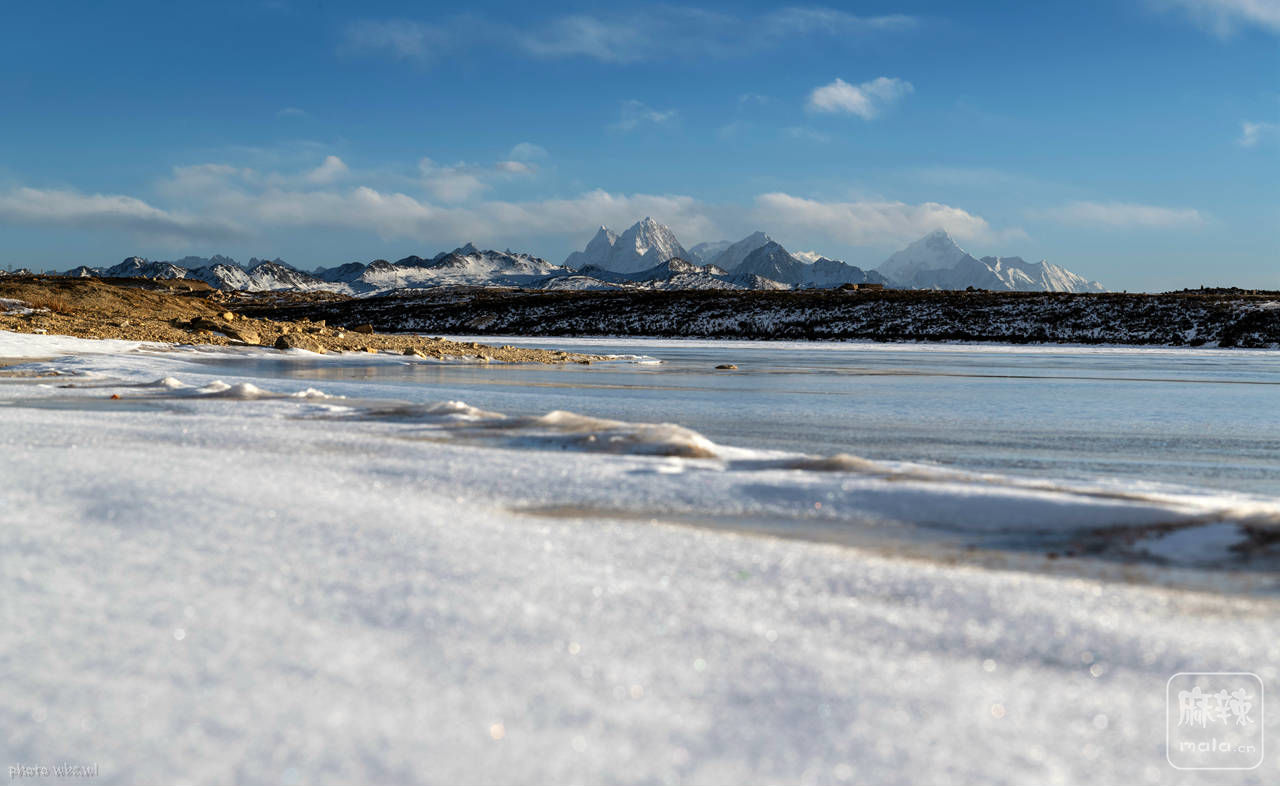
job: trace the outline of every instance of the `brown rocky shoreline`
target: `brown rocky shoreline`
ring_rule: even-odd
[[[258,318],[240,313],[245,300],[196,281],[131,279],[80,279],[40,276],[0,277],[0,300],[16,301],[7,308],[0,304],[0,330],[24,333],[53,334],[95,339],[117,339],[178,344],[261,346],[317,352],[387,352],[436,359],[467,359],[480,362],[538,363],[588,363],[600,357],[549,350],[459,342],[416,335],[378,333],[369,325],[328,325],[325,319],[286,319]]]

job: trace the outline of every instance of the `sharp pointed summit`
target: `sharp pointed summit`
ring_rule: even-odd
[[[741,240],[731,244],[709,262],[717,266],[729,270],[734,270],[753,252],[773,242],[771,237],[763,232],[757,231]]]
[[[876,270],[899,286],[908,288],[956,290],[970,288],[996,290],[1070,292],[1100,292],[1106,290],[1101,283],[1087,279],[1061,267],[1047,262],[1028,263],[1019,257],[990,257],[976,258],[961,248],[945,230],[937,229],[892,255]]]
[[[890,257],[876,269],[883,275],[894,281],[908,285],[923,271],[952,269],[967,259],[974,259],[956,243],[945,229],[936,229]]]
[[[583,251],[570,254],[564,265],[580,269],[589,265],[620,273],[633,273],[652,268],[676,257],[686,259],[691,256],[679,242],[669,228],[650,217],[646,217],[619,235],[602,226]]]

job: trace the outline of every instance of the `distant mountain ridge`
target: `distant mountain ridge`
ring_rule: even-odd
[[[570,253],[564,267],[577,267],[579,275],[573,277],[572,289],[617,288],[624,285],[650,288],[757,289],[833,288],[846,284],[888,284],[883,276],[837,261],[820,257],[812,263],[798,259],[765,233],[757,231],[736,242],[724,240],[697,244],[683,255],[670,256],[662,262],[676,262],[692,268],[675,277],[666,275],[657,264],[634,271],[636,257],[632,253],[630,237],[661,237],[664,242],[650,245],[645,259],[653,259],[655,250],[661,255],[681,246],[670,229],[647,218],[618,235],[602,226],[583,251]],[[690,262],[690,258],[720,272],[708,272]],[[569,282],[547,283],[555,288],[569,288]],[[616,277],[619,272],[629,276],[624,282]]]
[[[561,266],[530,254],[511,251],[481,250],[471,243],[429,258],[411,255],[393,262],[382,259],[303,271],[277,258],[269,261],[252,257],[246,266],[227,256],[187,257],[174,261],[153,261],[134,256],[108,268],[78,267],[61,275],[74,276],[138,277],[201,280],[218,289],[249,291],[331,291],[355,296],[433,287],[507,287],[537,289],[830,289],[848,284],[920,289],[1071,292],[1102,292],[1102,285],[1044,260],[1031,264],[1019,257],[975,257],[959,247],[945,230],[934,231],[895,253],[877,268],[869,271],[813,252],[792,253],[761,230],[735,242],[724,240],[699,243],[686,251],[671,229],[648,216],[619,234],[602,225],[582,251],[572,252]]]
[[[977,259],[961,248],[945,230],[936,230],[889,257],[876,271],[903,288],[957,290],[966,288],[1019,291],[1076,292],[1101,292],[1106,290],[1098,281],[1090,281],[1066,269],[1043,260],[1031,264],[1019,257],[985,257]]]

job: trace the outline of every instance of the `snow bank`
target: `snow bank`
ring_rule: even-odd
[[[86,339],[57,335],[40,335],[0,331],[0,357],[11,358],[39,358],[59,355],[106,354],[116,355],[147,345],[143,342],[111,340]],[[161,348],[170,346],[163,344],[150,344],[151,347]]]
[[[36,309],[31,308],[26,302],[16,299],[0,298],[0,313],[11,315],[22,315],[35,313]]]

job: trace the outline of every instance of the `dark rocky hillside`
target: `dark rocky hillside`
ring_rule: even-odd
[[[433,333],[571,336],[621,335],[707,338],[997,342],[1248,347],[1280,347],[1280,293],[1237,290],[1198,290],[1160,294],[1093,294],[914,291],[580,291],[540,292],[484,288],[401,292],[373,298],[247,305],[263,316],[323,318],[338,324],[371,323],[380,330]]]

